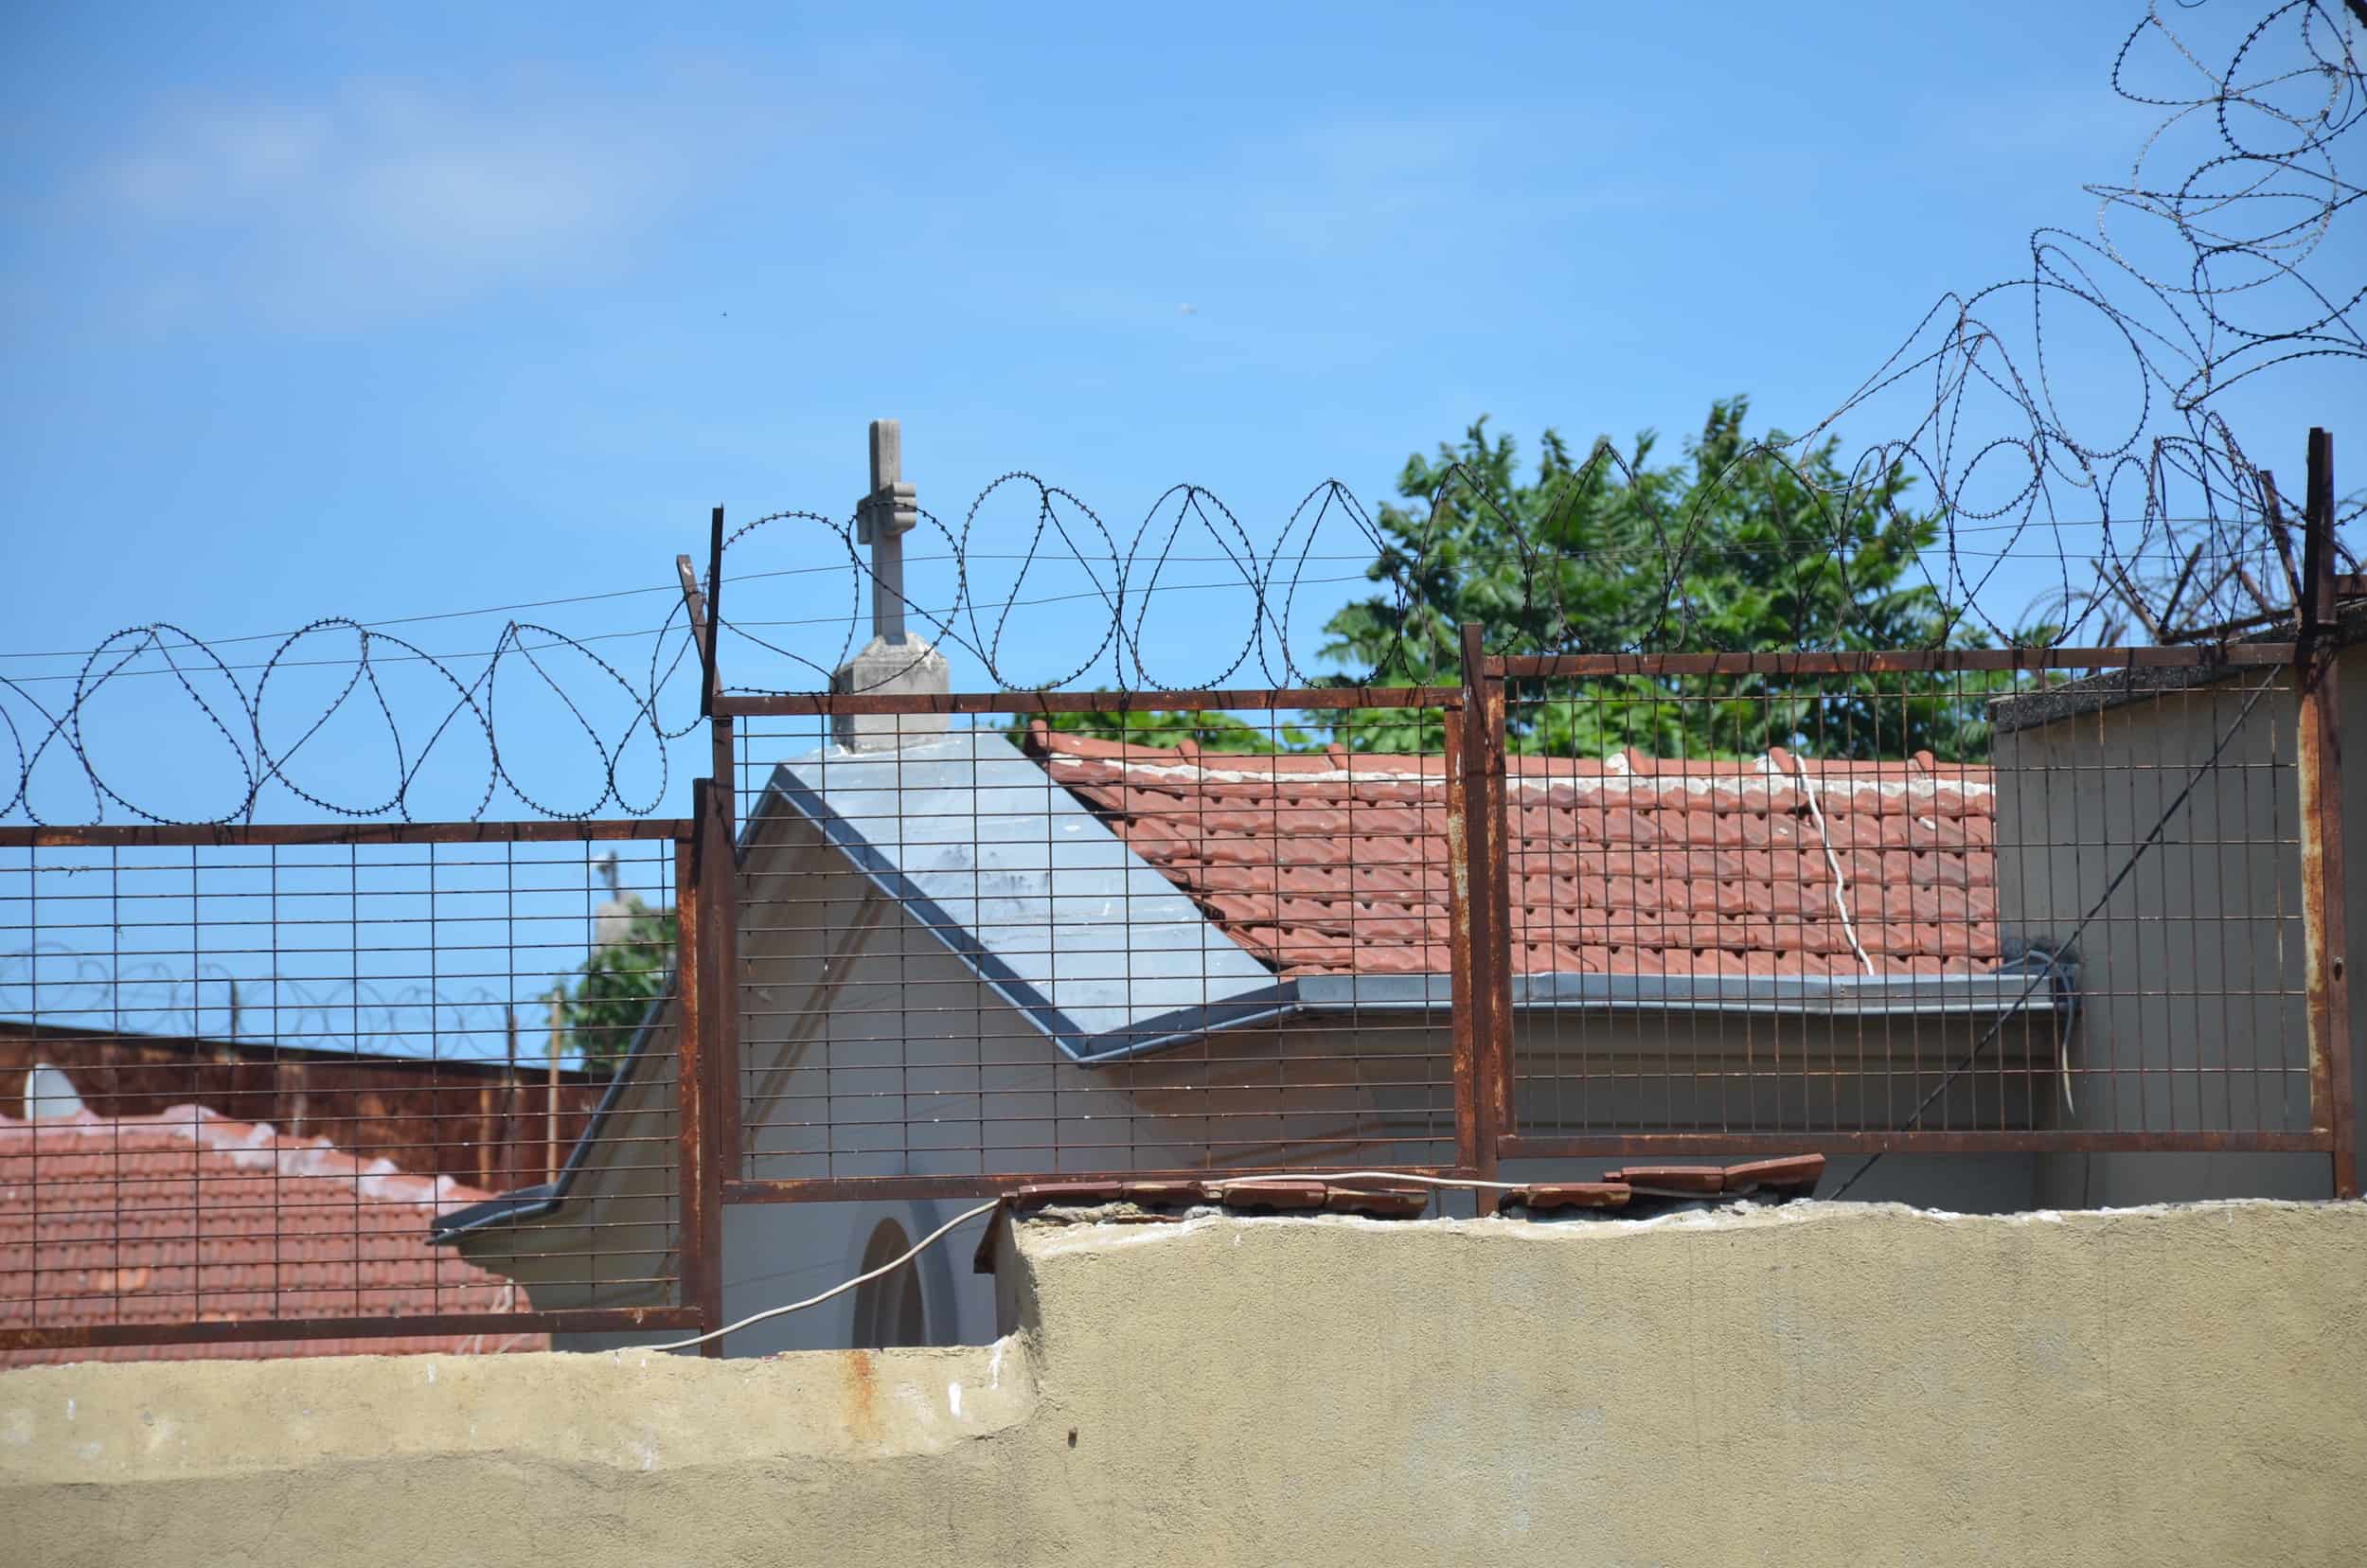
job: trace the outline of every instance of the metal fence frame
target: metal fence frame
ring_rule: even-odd
[[[683,1185],[678,1262],[681,1304],[665,1307],[356,1316],[296,1315],[222,1321],[0,1328],[0,1352],[158,1345],[201,1345],[222,1343],[515,1333],[708,1328],[720,1323],[720,1235],[706,1183],[712,1104],[701,1047],[715,1020],[699,1004],[698,979],[721,958],[719,951],[700,954],[701,870],[719,863],[703,855],[694,819],[277,825],[39,827],[0,826],[0,849],[71,847],[196,847],[667,841],[673,845],[679,936],[674,961],[682,1010],[679,1160]]]
[[[715,703],[713,739],[719,770],[735,755],[738,719],[886,714],[1053,716],[1077,713],[1421,709],[1441,711],[1450,731],[1464,727],[1468,688],[1456,686],[1202,690],[1177,692],[1008,692],[924,695],[766,694],[720,696]],[[893,1176],[767,1179],[742,1176],[748,1114],[736,1096],[726,1096],[732,1107],[719,1139],[719,1164],[731,1173],[721,1182],[720,1198],[727,1203],[934,1197],[993,1198],[1055,1173],[1039,1170],[955,1176]],[[1451,1010],[1451,1074],[1456,1089],[1457,1157],[1451,1162],[1392,1167],[1424,1174],[1468,1177],[1482,1172],[1473,1151],[1486,1147],[1471,1120],[1473,1101],[1462,1087],[1482,1069],[1484,1026],[1464,995],[1475,970],[1468,955],[1482,950],[1473,923],[1482,918],[1479,902],[1463,895],[1471,861],[1450,848],[1449,865],[1456,889],[1450,902],[1455,990]],[[1238,1175],[1297,1167],[1241,1167],[1057,1172],[1062,1181],[1191,1179],[1227,1170]],[[1448,779],[1451,836],[1460,842],[1467,780],[1458,750],[1450,748]],[[722,1021],[729,1037],[715,1047],[727,1084],[739,1084],[740,1021],[735,1016]],[[730,894],[720,882],[703,918],[720,929],[733,925],[736,913],[716,906]]]
[[[710,612],[687,556],[677,560],[686,608],[703,656],[716,778],[732,777],[735,719],[785,716],[1014,714],[1435,707],[1446,713],[1452,970],[1451,1024],[1457,1148],[1452,1166],[1401,1168],[1490,1180],[1503,1159],[1691,1154],[2237,1151],[2325,1153],[2332,1158],[2334,1192],[2357,1197],[2344,937],[2339,720],[2333,626],[2338,587],[2330,441],[2312,432],[2304,579],[2308,585],[2296,641],[2174,646],[1789,652],[1487,654],[1478,624],[1461,628],[1462,684],[1455,686],[1116,692],[1003,691],[945,694],[726,693],[720,680]],[[1508,681],[1543,677],[2172,670],[2290,668],[2296,687],[2311,1124],[2305,1131],[2038,1129],[1977,1132],[1921,1129],[1790,1133],[1677,1131],[1558,1138],[1524,1137],[1514,1116],[1506,743]],[[719,1090],[718,1203],[995,1196],[1032,1175],[755,1181],[740,1178],[743,1110],[728,1090]],[[728,972],[736,972],[733,900],[723,879],[708,880],[703,922],[723,946]],[[739,1083],[736,1008],[715,1007],[708,1052],[724,1086]],[[731,845],[731,792],[710,787],[700,819]],[[1130,1179],[1218,1172],[1060,1172],[1062,1180]]]
[[[1783,1153],[2172,1151],[2318,1152],[2334,1156],[2338,1192],[2357,1193],[2350,1137],[2346,980],[2341,953],[2339,747],[2328,740],[2335,726],[2332,651],[2314,625],[2300,642],[2206,647],[2063,648],[1906,651],[1507,656],[1484,653],[1477,626],[1463,629],[1467,681],[1460,686],[1120,692],[989,692],[940,695],[774,694],[718,696],[712,723],[719,770],[732,753],[735,719],[787,716],[1028,714],[1428,707],[1446,714],[1452,965],[1451,1028],[1458,1149],[1451,1165],[1402,1167],[1407,1171],[1490,1179],[1503,1159]],[[2302,914],[2307,956],[2311,1124],[2307,1131],[2045,1129],[1990,1131],[1927,1130],[1787,1132],[1673,1131],[1541,1138],[1522,1133],[1512,1106],[1510,916],[1506,745],[1507,682],[1570,676],[2145,670],[2293,668],[2297,672],[2305,878]],[[1047,1173],[760,1180],[739,1176],[744,1116],[726,1090],[708,1091],[725,1104],[717,1137],[717,1203],[994,1196]],[[733,1007],[713,1007],[706,1048],[721,1085],[738,1083],[738,1029]],[[730,881],[703,877],[700,926],[733,952]],[[703,783],[702,842],[731,844],[729,793]],[[1131,1180],[1247,1172],[1241,1169],[1061,1171],[1061,1180]]]
[[[734,791],[737,720],[776,716],[1055,714],[1160,710],[1437,709],[1444,715],[1455,1148],[1452,1163],[1400,1168],[1488,1180],[1504,1159],[1677,1154],[2229,1150],[2327,1153],[2338,1196],[2358,1196],[2347,989],[2330,449],[2323,432],[2312,433],[2304,598],[2296,641],[2203,646],[1907,651],[1489,655],[1477,625],[1461,629],[1462,683],[1444,686],[1128,692],[1000,691],[933,696],[726,693],[719,677],[711,606],[686,556],[677,563],[703,670],[711,770],[694,784],[692,815],[683,819],[171,827],[0,827],[0,847],[286,846],[666,839],[675,846],[679,1071],[679,1306],[400,1317],[329,1317],[0,1330],[0,1350],[507,1331],[711,1330],[721,1326],[723,1205],[733,1203],[997,1196],[1041,1174],[759,1181],[741,1176],[746,1117],[739,1097],[738,876]],[[1511,907],[1506,765],[1508,682],[1549,677],[2246,668],[2290,668],[2295,682],[2310,1115],[2306,1131],[2055,1130],[1754,1132],[1677,1131],[1541,1139],[1522,1133],[1513,1109]],[[1104,1172],[1112,1181],[1219,1171]]]
[[[2212,647],[2028,648],[1842,652],[1486,656],[1481,677],[1494,690],[1510,679],[1744,674],[1783,676],[1915,673],[2288,669],[2295,671],[2304,880],[2302,913],[2307,977],[2312,1126],[2305,1131],[2224,1130],[2038,1129],[1990,1131],[1913,1128],[1789,1132],[1699,1131],[1638,1132],[1544,1138],[1522,1135],[1504,1096],[1511,1078],[1508,1035],[1491,1034],[1503,1055],[1489,1087],[1502,1133],[1494,1147],[1500,1159],[1818,1152],[1826,1154],[2071,1152],[2324,1152],[2334,1157],[2337,1194],[2358,1195],[2348,1103],[2349,1048],[2343,965],[2323,955],[2340,953],[2340,869],[2339,744],[2309,744],[2313,729],[2330,737],[2335,726],[2332,647],[2305,640]],[[1504,749],[1501,721],[1486,740],[1500,770]],[[1509,972],[1487,978],[1508,1000]],[[1502,888],[1503,866],[1486,871]]]

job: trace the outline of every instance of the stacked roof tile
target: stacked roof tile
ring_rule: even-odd
[[[103,1118],[86,1112],[29,1123],[0,1117],[0,1328],[58,1328],[301,1317],[414,1316],[430,1312],[482,1313],[526,1309],[517,1287],[427,1241],[434,1217],[489,1196],[446,1178],[403,1174],[393,1166],[187,1104],[148,1116]],[[125,1346],[0,1353],[0,1366],[66,1361],[471,1352],[546,1348],[547,1336],[523,1333]]]
[[[1999,957],[1991,770],[1933,760],[1851,762],[1804,758],[1779,749],[1749,761],[1664,761],[1631,752],[1604,760],[1516,756],[1506,763],[1514,969],[1527,973],[1859,975],[1960,973],[1993,969]],[[1450,868],[1444,757],[1346,752],[1256,757],[1131,744],[1052,731],[1040,723],[1031,731],[1030,753],[1245,947],[1286,975],[1448,972]]]

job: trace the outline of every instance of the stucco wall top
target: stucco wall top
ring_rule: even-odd
[[[472,1562],[1165,1562],[2353,1561],[2367,1530],[2367,1380],[2356,1375],[2361,1300],[2367,1300],[2367,1205],[2251,1203],[1992,1219],[1835,1204],[1632,1224],[1210,1218],[1169,1226],[1024,1226],[1007,1283],[1020,1327],[997,1345],[958,1350],[822,1353],[721,1363],[629,1354],[55,1368],[0,1376],[0,1501],[25,1561]]]

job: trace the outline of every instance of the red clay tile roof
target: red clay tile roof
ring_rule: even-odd
[[[1933,761],[1844,762],[1800,758],[1779,750],[1749,762],[1668,762],[1631,753],[1607,760],[1514,757],[1508,766],[1516,971],[1630,974],[1927,974],[1984,970],[1997,962],[1994,791],[1989,768]],[[1028,746],[1047,770],[1243,945],[1286,975],[1439,973],[1450,971],[1445,758],[1351,752],[1252,757],[1130,744],[1051,731],[1038,722]]]
[[[103,1118],[88,1113],[28,1123],[0,1116],[0,1327],[59,1327],[283,1316],[341,1317],[521,1310],[528,1306],[515,1286],[427,1241],[433,1217],[490,1196],[448,1179],[403,1174],[386,1161],[359,1159],[322,1140],[294,1137],[189,1104],[147,1116]],[[287,1341],[0,1352],[0,1367],[68,1361],[290,1357],[337,1354],[461,1353],[547,1348],[545,1334]]]

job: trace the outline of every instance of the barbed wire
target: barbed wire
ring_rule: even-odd
[[[2295,602],[2295,505],[2220,410],[2228,390],[2298,363],[2354,365],[2366,359],[2356,238],[2360,192],[2336,163],[2367,107],[2358,50],[2367,0],[2166,7],[2154,0],[2110,62],[2111,91],[2154,116],[2122,177],[2084,187],[2097,202],[2094,235],[2037,230],[2023,276],[1943,298],[1858,387],[1802,435],[1750,441],[1707,431],[1684,476],[1606,441],[1548,472],[1542,504],[1515,505],[1486,463],[1447,454],[1414,506],[1371,508],[1337,479],[1314,486],[1274,528],[1254,528],[1210,489],[1184,483],[1163,491],[1129,531],[1057,483],[1015,471],[984,487],[952,526],[923,508],[899,596],[923,643],[969,657],[996,687],[1176,689],[1405,679],[1454,666],[1442,595],[1479,578],[1495,651],[1645,651],[1753,647],[2176,640],[2272,622]],[[0,819],[56,820],[67,810],[159,823],[247,821],[274,787],[330,816],[411,818],[425,790],[482,816],[505,793],[528,811],[561,819],[654,812],[668,790],[667,742],[697,724],[698,651],[678,601],[656,630],[576,635],[512,616],[487,650],[432,654],[387,627],[491,614],[459,611],[371,624],[332,616],[278,635],[267,659],[233,665],[213,646],[165,623],[120,631],[66,672],[0,673]],[[723,680],[738,691],[826,691],[863,635],[877,583],[851,516],[792,508],[737,527],[724,543],[718,657]],[[174,686],[198,745],[220,754],[233,785],[194,817],[150,795],[165,782],[140,710],[116,715],[116,698]],[[2058,345],[2099,335],[2127,356],[2116,424],[2099,437],[2091,361],[2073,386]],[[1600,614],[1592,586],[1614,572],[1629,586],[1620,615]],[[1750,593],[1797,601],[1794,616],[1733,614]],[[1339,632],[1342,590],[1361,581],[1361,636]],[[2034,569],[2051,580],[2008,612],[2002,586]],[[671,590],[651,586],[503,608],[507,612]],[[2216,17],[2232,23],[2216,56],[2196,29]],[[2338,531],[2358,524],[2367,495],[2338,503]],[[1844,453],[1842,425],[1888,433]],[[750,593],[770,579],[794,589],[787,603]],[[614,661],[592,645],[647,644]]]
[[[479,754],[472,763],[452,762],[437,782],[438,798],[452,799],[462,773],[482,769],[467,816],[480,818],[504,788],[530,811],[559,820],[584,820],[611,809],[632,815],[650,815],[665,803],[669,768],[666,743],[699,722],[693,696],[673,724],[661,715],[659,696],[678,671],[698,666],[680,602],[663,626],[649,633],[649,666],[630,676],[580,638],[539,623],[509,620],[489,650],[474,655],[434,654],[402,637],[342,617],[322,618],[285,634],[261,664],[233,668],[206,644],[177,626],[161,623],[124,629],[85,655],[62,702],[45,702],[29,679],[0,674],[0,768],[13,760],[12,775],[0,775],[0,816],[54,822],[34,796],[44,760],[61,756],[65,777],[88,795],[92,821],[116,814],[161,826],[249,820],[272,785],[330,817],[413,819],[414,793],[430,762],[443,764],[464,749]],[[131,755],[118,760],[100,739],[112,689],[143,676],[175,683],[188,710],[189,726],[236,785],[234,796],[203,817],[169,811],[134,793],[183,777],[201,758],[175,756],[161,767],[147,725],[115,738]],[[502,744],[506,714],[531,701],[561,714],[597,791],[574,802],[545,795],[542,776],[563,771],[547,765],[531,778]],[[332,733],[342,757],[380,750],[385,793],[342,796],[302,768]],[[350,640],[343,657],[309,656],[330,638]],[[533,725],[537,751],[552,744],[543,725]],[[648,776],[638,787],[625,777],[636,761]],[[301,687],[299,671],[329,671]]]
[[[2343,275],[2330,293],[2305,265],[2340,252],[2331,243],[2362,190],[2340,176],[2334,154],[2367,109],[2357,39],[2340,7],[2292,0],[2254,12],[2216,69],[2154,0],[2113,58],[2109,81],[2122,100],[2162,112],[2121,181],[2084,187],[2099,203],[2093,238],[2048,227],[2032,235],[2028,274],[1941,300],[1865,382],[1803,435],[1699,452],[1718,465],[1673,498],[1643,462],[1605,442],[1551,478],[1543,508],[1508,507],[1498,478],[1461,459],[1438,466],[1422,512],[1376,515],[1337,480],[1311,490],[1262,552],[1224,501],[1196,485],[1171,488],[1147,511],[1123,550],[1092,507],[1030,472],[1005,474],[979,495],[956,533],[924,513],[954,561],[952,592],[933,601],[901,596],[930,644],[963,650],[1004,687],[1057,686],[1095,675],[1121,689],[1219,687],[1249,679],[1286,687],[1342,678],[1294,633],[1293,617],[1313,561],[1363,554],[1388,645],[1368,658],[1368,680],[1452,665],[1455,628],[1430,612],[1441,576],[1492,568],[1503,590],[1488,618],[1491,649],[1505,652],[1676,650],[1737,647],[1721,615],[1722,564],[1754,553],[1784,561],[1789,585],[1823,580],[1827,611],[1792,626],[1791,647],[1853,646],[1900,631],[1884,586],[1860,572],[1860,548],[1931,530],[1908,567],[1935,608],[1920,624],[1926,642],[2178,640],[2277,619],[2297,601],[2296,508],[2214,405],[2231,387],[2295,360],[2367,361],[2357,314],[2367,287]],[[2117,439],[2081,438],[2049,345],[2076,312],[2126,349],[2136,404]],[[1189,641],[1220,660],[1189,672],[1153,662],[1144,629],[1185,557],[1231,565],[1245,606],[1241,625],[1196,624]],[[1006,652],[1010,610],[1031,574],[1065,574],[1073,666],[1015,669]],[[1008,487],[1032,494],[1030,548],[1002,598],[974,598],[976,519]],[[1571,566],[1614,563],[1657,583],[1656,601],[1606,642],[1602,618],[1574,607]],[[1790,486],[1804,504],[1767,539],[1719,533],[1743,486]],[[782,513],[836,533],[848,576],[842,662],[875,587],[851,521]],[[2050,563],[2055,580],[2009,616],[1993,613],[1998,575],[2008,561]],[[1904,402],[1904,429],[1837,460],[1839,427]],[[725,628],[812,675],[747,689],[824,689],[830,670],[731,619]],[[2365,491],[2338,504],[2338,549],[2356,566],[2340,535],[2367,510]],[[2201,134],[2188,166],[2166,175],[2156,168],[2181,138]],[[1361,551],[1317,551],[1326,526],[1358,541]],[[2237,319],[2237,301],[2267,301],[2251,319]],[[2026,331],[2002,325],[2026,309]]]
[[[458,992],[422,984],[381,985],[368,979],[311,980],[244,973],[203,961],[182,968],[161,961],[123,962],[51,941],[27,950],[0,953],[0,1018],[38,1020],[78,1038],[120,1037],[345,1053],[481,1061],[515,1057],[540,1061],[547,1052],[540,1036],[521,1046],[519,1009],[550,1005],[550,989],[531,996],[502,996],[481,986]]]

